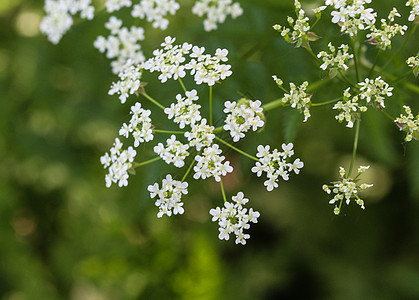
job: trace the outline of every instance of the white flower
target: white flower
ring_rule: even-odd
[[[345,64],[349,59],[353,58],[353,54],[348,54],[349,45],[343,44],[337,49],[339,49],[336,53],[336,48],[330,43],[329,42],[328,46],[331,52],[329,55],[326,51],[321,51],[317,56],[317,57],[323,59],[323,64],[319,67],[324,70],[328,68],[336,68],[342,70],[347,70],[348,68],[349,67]]]
[[[161,189],[157,183],[148,186],[148,190],[150,193],[150,197],[153,198],[157,197],[155,204],[159,209],[157,216],[159,219],[165,214],[169,216],[173,214],[184,214],[183,204],[181,200],[182,195],[188,193],[187,187],[189,183],[173,180],[171,175],[169,173],[164,180],[163,178]]]
[[[289,173],[292,171],[299,175],[300,169],[304,167],[304,163],[298,158],[292,163],[287,163],[287,158],[293,156],[294,152],[292,143],[287,144],[283,143],[282,146],[283,152],[280,152],[276,149],[269,153],[270,145],[265,146],[259,145],[257,148],[258,152],[256,155],[259,159],[252,168],[251,171],[259,177],[261,176],[263,172],[266,173],[267,179],[264,183],[268,191],[271,191],[279,186],[278,183],[280,176],[285,181],[289,179]]]
[[[258,100],[254,101],[243,98],[238,101],[238,103],[234,102],[226,101],[225,106],[224,112],[228,114],[225,120],[225,124],[223,127],[225,130],[230,131],[230,135],[232,136],[234,142],[238,142],[240,138],[246,137],[244,133],[251,129],[254,131],[264,126],[263,116],[262,112],[261,101]]]
[[[184,166],[184,160],[189,154],[188,149],[189,145],[182,143],[176,139],[175,135],[171,135],[171,136],[167,141],[166,147],[161,143],[154,147],[154,152],[157,154],[168,164],[173,163],[176,167],[180,168]]]
[[[209,177],[213,177],[218,183],[221,179],[221,176],[225,176],[227,173],[231,173],[234,169],[230,166],[230,162],[228,161],[223,162],[225,158],[224,156],[219,156],[222,152],[218,144],[213,144],[203,149],[202,155],[196,155],[194,159],[198,162],[194,167],[195,174],[193,176],[195,180],[200,178],[205,179]]]
[[[172,0],[141,0],[139,4],[134,5],[131,15],[142,19],[147,19],[148,22],[152,22],[152,26],[155,28],[159,28],[163,30],[167,29],[169,22],[166,17],[168,14],[175,15],[180,6],[176,1]]]
[[[199,110],[201,106],[192,102],[200,99],[197,95],[197,91],[195,90],[185,92],[186,98],[179,94],[176,96],[177,102],[176,104],[172,103],[170,107],[163,110],[168,116],[169,120],[170,119],[174,118],[174,122],[179,124],[179,126],[182,130],[186,125],[194,126],[197,121],[198,123],[201,119],[200,111]]]
[[[191,131],[185,132],[184,136],[188,139],[189,143],[190,146],[195,147],[197,151],[200,151],[202,147],[206,147],[211,145],[215,136],[213,133],[214,129],[214,126],[211,126],[207,125],[207,119],[203,118],[200,123],[196,123],[191,126]]]
[[[239,3],[233,3],[232,0],[197,0],[194,5],[192,9],[193,14],[195,14],[201,17],[206,15],[206,19],[204,21],[204,27],[205,31],[209,31],[217,29],[217,23],[223,23],[228,15],[230,15],[235,18],[242,15],[243,11]]]
[[[249,200],[245,198],[243,193],[239,192],[237,195],[232,197],[232,202],[225,202],[222,208],[218,207],[210,210],[213,223],[218,221],[219,229],[219,240],[229,240],[230,234],[234,233],[236,237],[235,243],[244,245],[246,244],[246,240],[250,238],[250,234],[244,234],[244,230],[251,228],[249,223],[256,223],[260,215],[259,211],[254,211],[251,207],[248,211],[244,206]]]
[[[392,24],[395,16],[400,16],[395,7],[388,15],[389,24],[385,19],[381,19],[381,29],[377,29],[373,24],[371,27],[371,32],[366,35],[368,39],[367,42],[374,45],[383,50],[386,50],[387,48],[391,48],[391,39],[398,34],[403,35],[408,28],[406,25]]]
[[[113,16],[112,16],[104,26],[112,32],[107,38],[100,36],[95,40],[94,45],[99,51],[106,54],[107,58],[111,59],[115,59],[111,64],[113,73],[118,74],[123,74],[127,72],[132,72],[132,70],[128,70],[130,66],[134,66],[134,69],[138,69],[140,64],[146,60],[141,49],[141,45],[137,42],[144,40],[144,29],[140,27],[136,27],[132,26],[129,30],[127,27],[122,27],[122,21]]]
[[[413,138],[418,139],[419,137],[419,113],[415,118],[412,113],[411,108],[408,106],[403,106],[405,110],[406,114],[406,115],[401,114],[394,122],[398,125],[399,129],[407,132],[406,138],[405,136],[405,141],[410,142]]]
[[[128,170],[132,169],[132,164],[136,155],[136,151],[130,146],[125,150],[122,149],[123,145],[118,138],[116,138],[112,148],[111,148],[109,153],[105,153],[100,159],[102,165],[103,164],[104,168],[108,168],[109,173],[105,176],[106,186],[110,187],[112,183],[117,183],[120,187],[128,185],[128,176],[129,178]]]
[[[365,209],[364,202],[358,195],[360,191],[373,186],[372,184],[365,184],[358,185],[357,182],[359,176],[369,168],[369,166],[362,166],[358,168],[358,173],[352,178],[348,177],[344,168],[340,166],[339,171],[341,179],[340,181],[333,182],[331,186],[325,185],[322,186],[323,190],[329,194],[333,193],[335,196],[328,202],[332,205],[336,203],[334,210],[334,214],[338,215],[341,211],[342,204],[345,203],[349,206],[351,199],[354,199],[357,204],[363,209]]]
[[[130,7],[132,4],[131,0],[106,0],[105,4],[107,11],[108,12],[112,12],[120,10],[123,7]]]
[[[411,8],[410,14],[408,20],[410,21],[414,21],[415,19],[419,14],[419,0],[409,0],[406,2],[406,6],[410,6]]]
[[[118,74],[120,80],[116,82],[112,83],[112,85],[108,93],[110,95],[119,94],[119,98],[121,103],[125,103],[127,98],[131,95],[137,92],[141,86],[141,81],[140,81],[142,74],[140,67],[133,66],[131,61],[128,61],[125,67],[123,67],[123,71]]]
[[[164,49],[158,49],[153,51],[154,57],[147,60],[144,64],[144,69],[148,70],[152,72],[156,71],[160,73],[159,77],[158,77],[161,82],[164,83],[169,79],[173,78],[175,80],[182,78],[186,75],[185,70],[185,66],[182,64],[186,61],[184,55],[189,53],[192,46],[191,44],[185,43],[182,45],[173,45],[175,38],[167,36],[164,41],[161,45]]]
[[[381,79],[381,76],[380,76],[373,80],[366,78],[364,82],[359,83],[357,84],[361,86],[359,95],[360,99],[365,99],[367,103],[373,102],[383,108],[385,108],[384,99],[383,95],[388,97],[392,96],[393,87],[390,87],[385,81]]]
[[[203,47],[193,46],[191,55],[189,56],[193,59],[185,65],[185,69],[190,70],[191,75],[194,75],[194,79],[197,84],[207,83],[210,86],[214,85],[216,81],[223,80],[228,77],[232,74],[231,66],[226,64],[222,64],[222,62],[226,62],[228,60],[227,58],[228,50],[217,48],[214,57],[208,54],[204,54],[205,48]]]
[[[42,20],[40,26],[40,31],[48,36],[48,38],[52,43],[57,44],[65,33],[70,29],[73,23],[72,15],[74,15],[79,12],[81,18],[92,20],[94,16],[94,8],[91,4],[91,0],[46,0],[45,2],[44,9],[47,15]]]
[[[288,93],[284,94],[282,101],[285,104],[289,102],[292,108],[295,108],[299,110],[304,116],[304,121],[302,122],[306,122],[311,115],[309,110],[311,103],[310,99],[311,95],[306,95],[306,90],[308,86],[308,82],[306,80],[298,89],[294,83],[290,83],[290,91],[288,95]]]
[[[357,35],[359,30],[365,30],[369,28],[374,25],[377,14],[372,8],[367,8],[364,4],[372,2],[369,0],[348,1],[342,0],[327,0],[324,4],[332,6],[337,10],[331,12],[332,17],[332,22],[338,24],[341,28],[341,32],[348,34],[352,37]]]
[[[355,96],[351,98],[351,94],[349,93],[350,87],[344,91],[343,101],[336,102],[333,108],[334,109],[340,110],[340,112],[335,118],[340,122],[347,121],[347,127],[352,128],[354,123],[355,119],[359,117],[359,113],[367,111],[367,107],[359,105],[359,97]]]

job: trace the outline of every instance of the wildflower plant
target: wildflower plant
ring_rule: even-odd
[[[130,0],[106,0],[105,5],[106,11],[111,14],[104,27],[111,32],[108,37],[99,36],[92,44],[111,61],[111,69],[119,77],[110,87],[108,94],[117,96],[122,104],[130,101],[142,99],[131,106],[131,119],[120,127],[119,135],[124,141],[117,137],[111,149],[99,159],[106,170],[105,181],[108,188],[114,183],[121,187],[129,185],[129,174],[136,174],[134,169],[161,160],[176,167],[173,174],[167,174],[161,183],[149,184],[148,190],[158,209],[157,217],[170,216],[184,213],[183,201],[188,201],[188,188],[193,180],[215,180],[220,186],[223,204],[209,211],[213,221],[218,223],[220,240],[227,240],[234,234],[236,244],[245,244],[250,236],[247,232],[251,223],[257,223],[261,213],[245,206],[249,201],[241,190],[228,201],[222,180],[236,168],[225,155],[226,150],[233,150],[254,162],[249,171],[259,177],[265,176],[264,185],[268,191],[272,191],[300,173],[305,164],[298,156],[300,152],[291,141],[283,142],[277,149],[268,145],[254,145],[255,156],[244,151],[234,144],[245,139],[249,132],[260,133],[269,121],[266,112],[289,107],[300,111],[302,122],[310,124],[310,117],[316,115],[316,107],[325,107],[336,113],[335,118],[339,123],[344,122],[353,137],[352,158],[348,172],[341,166],[339,180],[323,186],[323,190],[334,197],[328,200],[335,207],[334,212],[337,216],[352,200],[365,210],[365,203],[359,194],[373,184],[359,183],[360,177],[370,166],[360,167],[357,173],[352,175],[357,153],[361,122],[368,111],[375,110],[387,117],[406,134],[406,143],[419,138],[419,116],[414,117],[413,109],[406,103],[402,105],[404,112],[395,119],[388,108],[398,95],[397,90],[403,86],[400,81],[411,74],[418,75],[419,69],[418,56],[413,53],[403,59],[407,72],[392,74],[384,71],[413,36],[418,25],[419,1],[408,0],[405,5],[411,9],[408,16],[393,8],[385,19],[380,20],[371,0],[326,0],[312,12],[306,12],[298,0],[294,0],[295,14],[272,26],[284,40],[310,55],[322,76],[318,82],[289,83],[289,90],[277,75],[269,74],[278,88],[278,99],[271,101],[257,97],[253,99],[241,96],[234,99],[224,99],[223,107],[224,121],[214,121],[214,92],[222,87],[223,80],[234,80],[234,65],[228,64],[230,51],[221,45],[211,52],[201,45],[190,42],[180,42],[182,37],[166,36],[156,48],[144,50],[141,44],[147,35],[144,29],[147,21],[157,30],[166,30],[180,8],[180,2],[173,0],[142,0],[135,4]],[[45,15],[40,27],[52,43],[57,43],[73,24],[73,18],[77,13],[82,18],[91,19],[95,16],[91,0],[45,0]],[[239,1],[223,0],[198,0],[192,5],[192,14],[205,18],[203,24],[205,31],[216,30],[230,15],[233,19],[245,13]],[[181,92],[167,89],[167,98],[158,100],[148,93],[148,86],[144,79],[144,73],[156,73],[162,89],[166,90],[166,81],[178,81]],[[322,34],[314,31],[318,22],[330,22],[345,42],[327,41],[327,47],[317,46]],[[124,27],[125,20],[118,19],[114,14],[124,8],[139,26]],[[324,99],[323,87],[333,84],[339,87],[339,93],[333,99]],[[400,48],[382,58],[385,52],[392,51],[393,40],[405,36]],[[139,145],[152,143],[154,155],[146,157]],[[161,115],[168,119],[173,128],[162,128]],[[372,62],[366,54],[365,47],[376,54]],[[156,109],[144,109],[144,101],[153,104]],[[152,53],[147,58],[144,53]]]

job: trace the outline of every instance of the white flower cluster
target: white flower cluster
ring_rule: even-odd
[[[148,22],[153,22],[152,25],[155,28],[159,28],[163,30],[167,29],[169,22],[165,17],[170,13],[171,15],[175,15],[180,6],[175,0],[141,0],[139,4],[134,5],[131,15],[142,19],[147,19]]]
[[[324,51],[319,52],[317,56],[317,57],[323,59],[323,64],[319,67],[324,70],[328,68],[336,68],[342,70],[347,70],[348,68],[347,64],[346,63],[349,59],[353,58],[353,54],[349,54],[348,51],[349,50],[349,46],[345,44],[343,44],[337,49],[339,49],[336,53],[336,48],[329,42],[328,46],[331,52],[330,54]]]
[[[106,0],[105,5],[107,12],[112,12],[120,10],[123,7],[130,7],[132,4],[131,0]]]
[[[153,57],[147,60],[144,64],[144,69],[148,70],[151,72],[157,71],[161,73],[158,78],[163,83],[171,78],[176,79],[185,77],[186,73],[185,70],[189,70],[195,81],[198,84],[206,83],[210,86],[214,85],[216,81],[223,80],[232,74],[231,67],[232,66],[221,63],[228,61],[227,57],[228,53],[228,49],[216,49],[215,55],[204,54],[205,48],[194,46],[188,43],[183,43],[183,45],[173,45],[176,39],[169,36],[167,36],[161,46],[164,48],[154,50]],[[189,54],[192,48],[192,53],[190,54],[191,62],[184,64],[186,59],[184,55]]]
[[[366,41],[369,43],[375,45],[380,49],[385,50],[391,47],[391,39],[398,34],[404,35],[405,31],[409,28],[405,25],[393,24],[395,16],[401,17],[400,15],[394,7],[388,16],[389,24],[385,19],[381,19],[381,29],[376,29],[375,25],[371,25],[371,32],[366,35],[369,40]]]
[[[148,142],[154,139],[152,128],[151,120],[149,116],[151,115],[151,111],[142,108],[140,103],[137,103],[131,107],[131,112],[132,116],[129,124],[124,123],[120,130],[119,129],[119,134],[127,138],[131,134],[134,139],[134,147],[138,147],[140,143]]]
[[[112,183],[116,183],[117,182],[120,187],[128,185],[128,180],[129,176],[128,171],[132,168],[134,159],[136,155],[136,151],[130,145],[127,150],[122,150],[123,145],[118,138],[116,138],[112,148],[110,150],[110,156],[108,152],[99,159],[104,167],[104,168],[108,168],[109,173],[105,177],[106,187],[110,187]]]
[[[343,202],[344,200],[348,206],[351,199],[354,198],[356,203],[361,206],[362,209],[365,209],[364,202],[358,195],[359,192],[373,186],[372,184],[368,184],[364,183],[360,185],[357,184],[357,181],[360,175],[366,171],[370,166],[359,166],[357,175],[353,178],[349,178],[347,177],[345,169],[341,166],[339,172],[341,179],[340,181],[333,182],[333,185],[329,186],[327,185],[323,185],[323,190],[329,194],[334,193],[335,195],[328,203],[334,205],[337,201],[338,203],[334,209],[334,214],[339,216]]]
[[[48,38],[53,44],[57,44],[65,33],[70,29],[73,23],[72,15],[80,12],[80,17],[85,19],[92,20],[94,16],[94,8],[91,4],[91,0],[45,0],[44,9],[47,15],[42,20],[40,26],[41,31],[48,36]]]
[[[295,108],[302,112],[304,116],[304,118],[303,122],[306,122],[311,115],[309,110],[311,103],[310,99],[311,95],[306,95],[306,90],[308,86],[308,82],[306,80],[304,83],[297,88],[295,84],[294,83],[290,83],[290,90],[288,95],[288,93],[284,94],[282,101],[285,104],[289,102],[292,108]]]
[[[140,67],[132,65],[131,61],[128,61],[126,65],[123,69],[118,75],[120,79],[119,81],[112,83],[111,87],[108,93],[110,95],[118,94],[120,100],[122,104],[125,103],[128,96],[133,94],[137,92],[141,86],[141,82],[140,81],[142,74]]]
[[[111,31],[111,35],[106,38],[102,36],[98,36],[93,45],[102,53],[106,52],[107,59],[116,59],[111,64],[113,73],[116,74],[123,72],[127,66],[127,62],[129,62],[133,65],[137,65],[143,62],[145,58],[141,49],[141,45],[137,42],[144,40],[144,29],[141,27],[137,27],[133,26],[129,29],[125,27],[122,27],[122,21],[113,16],[111,16],[109,20],[104,26]]]
[[[210,177],[214,177],[217,182],[221,182],[221,176],[225,176],[227,173],[231,173],[234,169],[230,166],[230,162],[228,161],[223,162],[225,158],[224,156],[219,156],[222,152],[218,144],[213,144],[203,149],[202,155],[196,155],[195,159],[197,163],[194,167],[195,174],[193,176],[195,180],[200,178],[205,179]]]
[[[394,122],[399,126],[400,130],[406,131],[407,133],[406,138],[405,136],[405,141],[409,142],[410,141],[414,138],[419,140],[419,113],[415,118],[412,113],[411,108],[408,106],[403,106],[405,110],[406,114],[406,115],[401,114]]]
[[[243,193],[239,192],[237,195],[232,197],[232,202],[225,202],[222,208],[218,207],[210,210],[213,223],[218,221],[219,229],[219,240],[229,240],[231,232],[236,236],[235,243],[245,245],[246,243],[246,239],[250,239],[250,235],[244,233],[244,230],[251,228],[249,222],[256,223],[260,215],[259,211],[254,211],[251,207],[248,211],[244,206],[249,200],[245,198]]]
[[[302,43],[308,41],[307,35],[310,29],[309,18],[305,15],[305,11],[301,7],[301,3],[297,0],[295,0],[295,6],[297,17],[296,21],[292,17],[288,16],[287,20],[291,28],[283,27],[277,24],[272,27],[277,31],[280,32],[286,41],[290,43],[296,43],[296,47],[301,47]]]
[[[164,41],[161,45],[164,49],[157,49],[153,51],[154,57],[147,60],[144,64],[144,69],[152,72],[156,71],[161,73],[158,78],[163,83],[172,77],[176,80],[179,78],[183,78],[186,74],[185,67],[182,63],[186,61],[184,55],[189,53],[192,45],[188,43],[185,43],[181,46],[177,45],[173,45],[176,39],[169,36],[167,36]]]
[[[407,63],[409,67],[414,68],[419,67],[419,56],[411,56],[413,57],[409,57],[406,61],[406,63]]]
[[[371,0],[355,0],[351,1],[341,0],[326,0],[325,3],[326,5],[333,6],[336,10],[332,11],[332,22],[339,24],[341,28],[341,32],[348,34],[352,37],[357,35],[359,30],[365,30],[371,27],[375,23],[377,14],[372,8],[368,8],[365,6],[367,3],[371,3]]]
[[[211,126],[207,125],[207,119],[203,118],[200,123],[196,123],[191,127],[191,131],[185,132],[184,136],[187,138],[191,147],[195,147],[197,151],[200,151],[202,147],[207,147],[211,145],[215,136],[216,135],[212,132],[214,131],[214,126]]]
[[[415,19],[419,14],[419,0],[409,0],[406,2],[406,6],[410,6],[411,8],[410,14],[408,20],[410,21],[414,21]]]
[[[190,125],[193,127],[195,123],[200,121],[201,119],[200,111],[199,110],[201,106],[197,104],[194,104],[194,101],[198,100],[199,98],[195,89],[190,91],[186,91],[185,94],[186,98],[179,94],[178,93],[176,97],[177,103],[172,103],[170,107],[163,110],[168,116],[169,120],[173,118],[175,123],[179,124],[179,126],[182,130],[186,125]]]
[[[373,102],[379,105],[380,108],[385,108],[384,99],[383,95],[388,97],[392,96],[393,87],[390,87],[385,81],[381,79],[381,76],[380,76],[373,80],[366,78],[364,82],[359,83],[357,84],[361,86],[359,95],[360,99],[365,99],[367,103]]]
[[[230,131],[230,135],[232,136],[234,142],[238,142],[240,138],[244,138],[246,133],[250,128],[254,131],[264,126],[263,116],[262,112],[261,101],[259,100],[254,101],[243,98],[236,103],[234,100],[233,102],[227,101],[224,103],[225,107],[224,112],[228,114],[223,127],[225,130]]]
[[[175,135],[171,135],[170,139],[167,139],[167,143],[166,147],[161,143],[154,147],[154,152],[160,156],[167,164],[173,163],[176,167],[180,168],[184,166],[185,164],[184,160],[189,154],[188,150],[189,146],[188,144],[183,144],[176,139]]]
[[[228,77],[232,74],[231,65],[220,63],[228,61],[227,55],[229,50],[217,48],[214,57],[208,54],[204,54],[205,48],[195,46],[192,48],[192,52],[190,56],[192,59],[189,63],[185,65],[185,68],[191,70],[191,75],[194,75],[194,79],[197,84],[205,83],[210,86],[214,85],[216,81],[223,80]]]
[[[409,57],[406,61],[407,65],[412,68],[413,73],[416,78],[419,74],[419,57],[417,56],[411,56],[413,57]]]
[[[205,31],[209,31],[217,29],[217,23],[223,23],[228,15],[231,15],[233,19],[243,14],[243,11],[239,3],[233,3],[232,0],[197,0],[192,8],[192,12],[200,17],[206,15],[206,19],[204,21],[204,27]]]
[[[270,154],[269,149],[270,151],[270,145],[264,146],[260,145],[257,147],[258,153],[255,155],[260,159],[256,163],[251,170],[254,174],[255,172],[259,178],[264,171],[268,179],[264,183],[268,191],[272,191],[273,189],[278,187],[279,176],[286,181],[289,179],[289,174],[292,170],[297,174],[299,174],[300,170],[305,164],[298,158],[292,163],[287,163],[287,158],[294,156],[293,143],[285,144],[285,142],[282,146],[283,152],[279,152],[276,148]]]
[[[358,102],[359,98],[357,95],[352,98],[348,87],[344,92],[343,100],[336,103],[333,108],[342,111],[334,117],[340,122],[347,121],[347,127],[352,128],[355,118],[357,118],[359,113],[368,111],[366,106],[360,106]]]
[[[188,193],[187,186],[188,188],[188,183],[175,180],[174,181],[169,173],[162,181],[162,185],[161,189],[157,183],[148,186],[148,190],[150,193],[151,198],[158,197],[155,203],[155,205],[159,208],[159,212],[157,213],[157,217],[160,218],[164,215],[171,216],[173,212],[173,214],[184,214],[183,202],[181,200],[182,195]]]

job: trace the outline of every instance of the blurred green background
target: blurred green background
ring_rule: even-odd
[[[296,154],[306,163],[300,175],[292,177],[273,192],[267,192],[261,179],[250,172],[252,162],[232,151],[224,150],[236,171],[225,179],[227,197],[243,191],[250,200],[250,206],[262,213],[258,223],[251,226],[249,244],[241,246],[218,239],[218,226],[210,220],[209,209],[223,204],[219,186],[212,180],[193,182],[189,177],[190,193],[185,199],[185,215],[156,219],[157,210],[146,189],[148,185],[161,180],[168,172],[182,177],[183,172],[159,162],[140,169],[126,188],[106,187],[99,157],[110,148],[122,123],[129,121],[129,106],[137,99],[130,99],[128,104],[121,105],[117,97],[106,95],[110,85],[115,79],[107,59],[92,46],[96,36],[109,34],[103,25],[109,16],[103,12],[90,22],[78,22],[55,47],[37,30],[43,14],[41,0],[0,0],[0,298],[9,300],[44,299],[100,300],[115,299],[419,299],[419,145],[417,140],[404,144],[404,135],[382,113],[369,109],[362,121],[357,164],[370,164],[372,168],[363,175],[363,181],[376,185],[365,196],[366,210],[362,211],[354,203],[337,218],[321,186],[338,178],[338,165],[349,166],[354,131],[336,122],[331,107],[311,108],[312,117],[303,125],[301,115],[286,107],[268,112],[266,129],[259,134],[253,133],[237,145],[253,155],[258,144],[268,144],[278,148],[283,142],[294,141]],[[286,43],[271,27],[275,24],[286,24],[286,15],[294,16],[292,1],[266,0],[240,0],[245,14],[234,21],[230,18],[216,31],[205,33],[200,19],[190,13],[192,2],[184,0],[176,17],[171,17],[169,30],[162,32],[141,21],[147,34],[142,46],[147,57],[166,35],[176,36],[179,41],[205,46],[210,53],[219,47],[229,49],[233,75],[214,89],[217,125],[223,123],[222,109],[224,100],[236,100],[243,94],[266,103],[283,96],[270,77],[275,73],[287,83],[314,82],[328,76],[316,66],[309,54]],[[389,114],[398,116],[404,103],[410,104],[414,113],[419,111],[418,94],[399,83],[395,84],[394,96],[387,100]],[[167,105],[181,89],[177,82],[159,84],[155,73],[144,75],[148,93]],[[326,18],[315,30],[323,39],[311,44],[315,53],[324,50],[329,41],[348,42],[335,26],[330,26]],[[417,33],[387,71],[402,75],[407,70],[404,60],[418,52]],[[336,80],[316,92],[312,102],[321,102],[340,96],[345,86]],[[408,12],[404,1],[375,1],[374,5],[381,19],[396,5],[406,21]],[[152,119],[156,126],[164,127],[163,115],[142,98],[143,105],[153,110]],[[145,159],[152,156],[152,145],[140,146]],[[377,50],[369,45],[365,56],[372,61]],[[201,98],[206,99],[208,88],[197,86]],[[319,6],[319,2],[303,2],[305,8]],[[411,76],[404,80],[418,86],[418,81]],[[399,37],[394,39],[394,49],[404,41]],[[385,62],[392,54],[384,54],[379,63]],[[185,80],[187,86],[194,89],[191,80]],[[168,136],[157,136],[153,144]],[[127,9],[117,15],[127,15]]]

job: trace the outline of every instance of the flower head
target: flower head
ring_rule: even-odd
[[[256,223],[260,215],[259,211],[254,211],[251,207],[249,210],[243,206],[250,200],[244,197],[244,193],[240,192],[235,196],[233,196],[231,202],[225,202],[223,208],[217,207],[209,211],[212,216],[212,221],[217,222],[218,220],[219,230],[219,240],[229,240],[231,234],[233,233],[236,237],[235,243],[244,245],[246,244],[246,240],[250,238],[250,234],[245,234],[243,230],[251,228],[249,223]]]
[[[150,197],[153,198],[157,197],[155,204],[159,209],[159,212],[157,213],[157,217],[160,218],[164,215],[171,216],[173,212],[173,214],[184,214],[183,202],[181,200],[182,195],[188,193],[187,186],[188,188],[188,183],[179,181],[172,179],[172,177],[169,173],[164,180],[163,178],[161,189],[157,183],[148,186],[148,190],[150,193]]]

